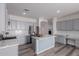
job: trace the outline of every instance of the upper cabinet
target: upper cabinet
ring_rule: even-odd
[[[60,31],[65,31],[66,29],[66,23],[68,22],[64,21],[60,21],[58,22],[57,23],[57,30]]]
[[[76,20],[72,20],[60,21],[57,22],[57,30],[60,31],[74,31],[79,30],[79,20],[75,19]]]
[[[73,23],[73,20],[70,20],[66,21],[66,30],[68,31],[72,31],[73,29],[73,25],[72,27]]]
[[[29,26],[31,26],[32,32],[33,34],[34,30],[34,23],[32,22],[26,22],[22,21],[10,20],[10,25],[8,25],[9,29],[8,27],[9,31],[13,31],[17,30],[26,31],[27,34],[29,30]]]
[[[77,30],[75,31],[79,30],[79,19],[77,19],[73,21],[73,30]]]
[[[12,30],[16,30],[16,28],[17,22],[13,20],[11,22],[11,28]]]
[[[66,21],[62,21],[61,24],[61,30],[65,31],[66,29],[66,24],[67,22]]]
[[[21,22],[19,23],[20,27],[21,30],[25,30],[25,22]]]
[[[61,31],[62,29],[61,30],[62,24],[61,25],[62,21],[61,23],[60,21],[56,23],[56,27],[58,31]]]

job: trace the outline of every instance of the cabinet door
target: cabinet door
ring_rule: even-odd
[[[25,30],[25,22],[20,22],[20,28],[21,30]]]
[[[74,20],[73,23],[73,30],[79,30],[79,20]]]
[[[72,24],[73,26],[73,20],[68,20],[66,21],[62,21],[58,22],[57,27],[58,30],[65,31],[71,31],[73,27]]]
[[[21,45],[27,43],[27,41],[26,36],[22,35],[21,36],[17,36],[18,41],[19,45]]]
[[[73,27],[72,28],[73,20],[69,20],[67,21],[66,22],[66,31],[71,31]]]
[[[56,26],[58,31],[61,31],[61,22],[57,22]]]
[[[16,30],[16,29],[17,23],[16,25],[17,22],[13,20],[11,22],[11,28],[12,30]]]
[[[17,21],[17,29],[20,30],[25,30],[25,25],[26,23],[25,22]]]
[[[66,31],[66,21],[61,21],[61,29],[62,31]]]
[[[20,30],[21,25],[20,27],[20,23],[21,22],[17,21],[17,30]]]
[[[66,44],[65,36],[59,35],[58,34],[55,38],[55,41],[59,43]]]

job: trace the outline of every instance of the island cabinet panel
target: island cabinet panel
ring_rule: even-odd
[[[34,53],[39,54],[51,48],[55,47],[55,41],[54,36],[47,36],[43,37],[31,37],[33,38],[32,41],[32,49],[36,52]]]
[[[52,43],[53,41],[51,37],[48,38],[45,38],[44,40],[43,39],[38,41],[37,45],[38,44],[38,48],[37,51],[41,51],[50,47],[50,46],[52,46],[54,43]],[[46,41],[45,40],[46,40]],[[45,41],[45,42],[44,42]],[[50,43],[50,44],[49,44]]]

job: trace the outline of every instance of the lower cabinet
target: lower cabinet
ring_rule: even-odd
[[[66,44],[66,40],[65,36],[61,35],[57,35],[55,38],[55,42],[61,43],[62,44]],[[75,45],[78,49],[79,47],[79,39],[74,39],[75,41],[75,43],[71,40],[68,41],[68,44]]]
[[[55,41],[54,36],[47,36],[43,37],[31,37],[33,38],[32,41],[32,49],[36,52],[34,53],[39,54],[51,48],[55,47]]]
[[[55,42],[61,43],[62,44],[66,44],[66,40],[65,36],[61,35],[57,35],[55,38]]]
[[[76,47],[78,47],[79,49],[79,40],[76,40],[76,45],[75,43]]]
[[[26,36],[17,36],[18,42],[19,45],[26,44],[27,43],[27,39]]]

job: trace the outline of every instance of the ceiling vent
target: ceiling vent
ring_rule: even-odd
[[[21,14],[26,15],[27,12],[31,10],[28,9],[24,9],[23,13]]]
[[[31,11],[28,9],[24,9],[24,11]]]

